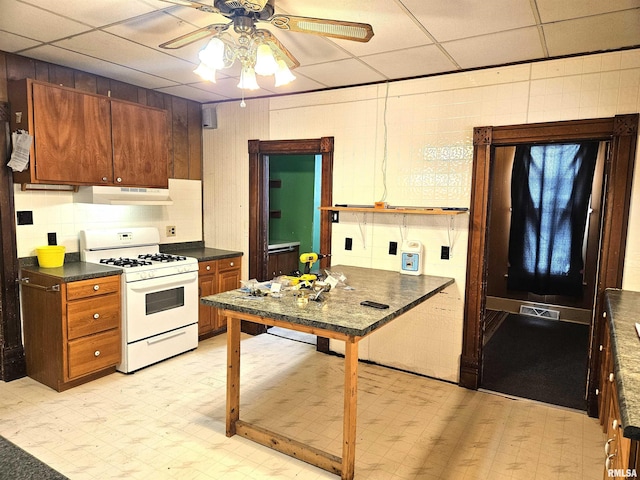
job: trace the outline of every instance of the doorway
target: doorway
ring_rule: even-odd
[[[249,160],[249,277],[262,281],[269,279],[268,265],[269,249],[269,158],[273,156],[286,155],[306,155],[319,156],[320,184],[320,206],[332,206],[333,165],[334,137],[322,137],[315,139],[285,140],[274,140],[268,141],[252,140],[248,141]],[[331,254],[331,219],[329,210],[321,210],[319,216],[319,250],[324,254]],[[242,330],[253,335],[266,332],[265,326],[243,321]],[[328,339],[318,338],[317,349],[328,353],[329,343]],[[330,264],[330,255],[319,260],[319,268],[328,268]]]
[[[604,167],[604,176],[602,233],[599,252],[595,298],[590,324],[587,392],[587,411],[590,416],[598,416],[599,350],[603,329],[604,289],[621,287],[631,192],[638,128],[638,113],[609,118],[555,122],[497,127],[480,127],[474,129],[474,156],[466,285],[464,310],[463,343],[460,364],[460,386],[476,389],[481,385],[483,358],[483,322],[486,314],[488,257],[488,232],[490,217],[491,189],[496,148],[500,146],[557,142],[610,141],[610,156]]]

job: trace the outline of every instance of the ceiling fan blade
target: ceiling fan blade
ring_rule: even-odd
[[[293,69],[299,67],[300,65],[298,61],[288,50],[269,30],[259,29],[255,31],[262,36],[264,42],[268,44],[275,53],[276,51],[276,56],[282,59],[287,65],[288,69]]]
[[[374,34],[371,25],[362,23],[335,20],[277,14],[270,18],[269,22],[279,29],[295,32],[307,33],[336,38],[361,42],[368,42]]]
[[[176,5],[189,7],[193,8],[210,13],[220,13],[219,9],[211,5],[201,4],[203,3],[187,0],[160,0],[162,1]]]
[[[160,48],[169,49],[178,49],[202,39],[219,35],[221,33],[227,30],[231,23],[226,24],[213,24],[199,29],[165,42],[159,45]]]
[[[262,11],[268,2],[268,0],[237,0],[242,6],[245,10],[253,12],[258,12]]]

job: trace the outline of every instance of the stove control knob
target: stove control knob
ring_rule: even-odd
[[[99,313],[95,313],[93,316],[94,319],[98,319],[100,318],[100,314]]]
[[[155,277],[155,273],[153,271],[149,271],[151,272],[148,272],[148,278],[152,278]]]

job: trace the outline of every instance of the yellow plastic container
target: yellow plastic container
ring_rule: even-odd
[[[38,261],[40,267],[47,268],[53,268],[60,267],[64,264],[65,248],[66,247],[54,245],[52,246],[44,246],[36,248]]]

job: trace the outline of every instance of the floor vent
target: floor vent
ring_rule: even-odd
[[[520,308],[519,313],[525,315],[555,320],[559,320],[560,316],[560,312],[556,310],[553,310],[545,308],[537,307],[529,305],[521,305]]]

